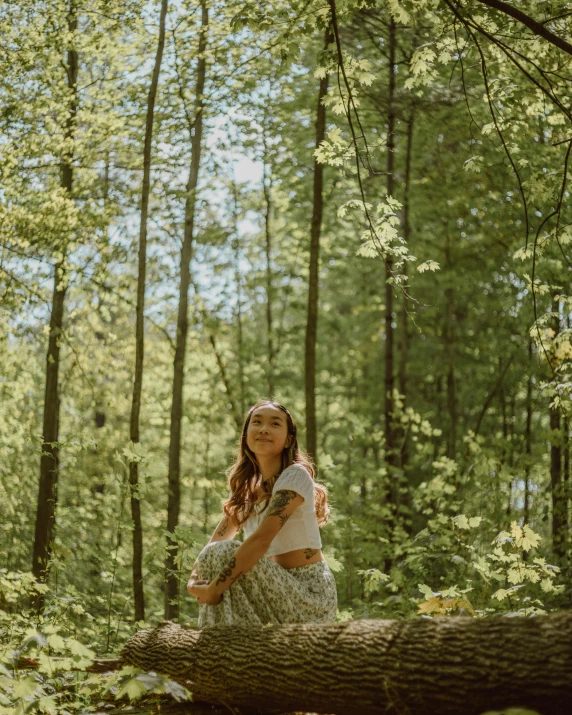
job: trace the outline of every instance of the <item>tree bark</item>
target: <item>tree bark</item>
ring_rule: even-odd
[[[59,443],[60,402],[59,385],[60,350],[67,282],[66,265],[67,237],[63,241],[61,257],[55,264],[51,314],[46,365],[42,442],[39,487],[34,539],[32,573],[38,581],[47,581],[55,523],[59,461]],[[73,141],[78,105],[77,83],[78,73],[78,51],[72,47],[67,50],[67,62],[65,66],[68,87],[71,91],[65,127],[65,135],[69,144],[60,162],[60,185],[71,200],[73,187]],[[77,14],[77,0],[70,0],[67,18],[67,30],[74,39],[78,28]],[[35,600],[35,608],[43,610],[44,596],[40,593]]]
[[[168,0],[162,0],[159,24],[159,35],[155,60],[148,97],[144,145],[139,244],[136,317],[136,353],[130,424],[130,438],[133,443],[140,443],[140,415],[143,373],[144,349],[144,319],[147,245],[147,224],[150,188],[151,153],[155,104],[165,40],[165,22]],[[133,545],[133,562],[132,567],[135,621],[145,620],[145,610],[142,566],[143,546],[140,500],[138,488],[138,461],[131,461],[129,465],[129,478],[133,527],[132,535]]]
[[[566,557],[567,547],[566,531],[567,527],[567,501],[563,486],[562,471],[562,447],[560,406],[549,407],[550,431],[550,465],[552,512],[552,546],[554,554],[562,564]],[[560,332],[560,313],[553,316],[552,325],[555,340]],[[554,301],[554,295],[551,300]]]
[[[315,400],[316,380],[316,348],[318,315],[319,267],[320,240],[323,214],[323,185],[324,165],[314,160],[313,201],[313,210],[311,222],[308,300],[305,345],[305,392],[306,414],[306,449],[317,465],[317,434]],[[316,138],[315,145],[317,149],[325,137],[326,127],[326,108],[323,103],[323,99],[327,94],[329,77],[327,73],[320,81],[316,117]],[[333,32],[329,23],[324,32],[324,46],[323,53],[327,52],[329,46],[333,41]]]
[[[239,385],[239,408],[240,422],[238,428],[240,432],[242,426],[243,418],[246,409],[245,398],[245,376],[244,353],[243,323],[242,308],[242,279],[240,266],[241,250],[241,242],[239,228],[239,194],[236,180],[233,175],[232,185],[233,201],[233,220],[234,238],[233,242],[235,267],[236,293],[236,311],[237,345],[236,349],[238,381]]]
[[[273,217],[273,204],[272,191],[273,187],[272,166],[269,154],[266,130],[267,114],[265,111],[264,120],[264,125],[262,129],[263,155],[263,170],[262,185],[265,204],[264,220],[265,232],[265,249],[266,265],[265,269],[266,287],[266,318],[267,340],[267,393],[269,400],[274,398],[274,388],[276,353],[274,342],[273,311],[273,300],[274,294],[272,282],[272,265],[271,261],[272,249],[272,234],[271,225]]]
[[[529,336],[528,341],[528,370],[527,381],[526,404],[525,446],[526,453],[525,474],[524,516],[524,523],[528,525],[530,518],[530,479],[532,444],[532,357],[533,353],[532,348],[532,341]]]
[[[546,21],[542,22],[537,21],[519,9],[502,0],[478,0],[479,2],[511,17],[529,28],[535,34],[542,37],[547,41],[567,53],[572,55],[572,45],[566,39],[562,38],[550,31]]]
[[[411,168],[412,160],[413,134],[415,111],[413,106],[408,122],[407,131],[406,160],[403,203],[403,235],[405,244],[409,245],[411,232],[410,213]],[[407,408],[407,375],[409,348],[409,333],[408,326],[407,297],[403,294],[401,310],[401,333],[398,376],[400,393],[403,397],[403,409]],[[396,439],[400,441],[400,465],[403,470],[408,463],[409,451],[408,433],[403,434],[403,429],[399,428]],[[402,273],[407,281],[408,265],[405,261]]]
[[[456,337],[454,321],[455,309],[454,291],[451,284],[455,270],[451,255],[451,243],[447,225],[444,220],[445,226],[445,252],[446,286],[444,291],[445,295],[445,316],[444,337],[445,361],[447,365],[447,410],[449,418],[449,428],[447,440],[446,456],[455,461],[457,445],[457,405],[455,359],[456,355]]]
[[[198,50],[197,78],[195,92],[195,103],[194,120],[191,129],[191,163],[187,185],[187,196],[185,206],[184,238],[181,251],[179,296],[171,416],[169,454],[167,524],[168,539],[165,563],[165,589],[164,610],[166,618],[177,618],[179,610],[177,596],[178,592],[177,563],[177,546],[172,537],[178,524],[180,507],[180,460],[184,373],[188,324],[188,296],[190,281],[190,264],[193,248],[193,233],[195,216],[196,192],[198,182],[202,139],[204,100],[203,96],[206,74],[206,55],[208,20],[207,0],[201,0],[201,29]]]
[[[387,255],[385,263],[386,268],[385,277],[385,375],[384,416],[384,430],[386,457],[386,463],[388,467],[388,475],[387,500],[394,514],[394,525],[397,518],[399,507],[399,480],[395,478],[399,461],[396,442],[396,431],[393,424],[394,400],[393,396],[394,384],[394,331],[392,325],[394,319],[393,312],[393,286],[387,281],[391,277],[393,262],[391,255]],[[388,68],[388,113],[387,120],[388,124],[387,139],[387,196],[393,196],[394,192],[395,115],[395,73],[396,51],[396,25],[392,15],[389,21],[388,51],[389,55]]]
[[[123,648],[122,655],[127,664],[163,673],[192,690],[195,701],[224,702],[232,705],[350,715],[379,715],[390,712],[417,715],[477,715],[488,710],[501,710],[512,706],[537,709],[544,715],[565,715],[572,705],[572,611],[531,618],[448,618],[399,621],[355,620],[330,625],[314,624],[216,626],[203,630],[186,629],[167,621],[154,629],[136,633]]]

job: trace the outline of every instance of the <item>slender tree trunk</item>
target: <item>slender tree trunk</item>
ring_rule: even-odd
[[[552,511],[552,542],[554,555],[562,562],[566,555],[566,531],[567,525],[566,500],[563,487],[562,470],[562,458],[561,417],[559,406],[549,407],[550,428],[551,432],[550,443],[550,464]],[[554,340],[560,332],[560,313],[553,317],[551,326],[554,332]],[[554,302],[554,296],[551,296],[551,307]]]
[[[572,495],[570,476],[570,431],[569,416],[566,414],[563,418],[563,437],[562,441],[563,459],[563,505],[566,527],[566,534],[570,535],[571,520],[570,507],[570,503]],[[567,577],[570,578],[570,558],[572,555],[570,552],[571,541],[568,537],[565,545],[566,551],[565,561],[568,569]],[[569,315],[567,321],[567,327],[571,328]],[[571,596],[569,596],[569,604]]]
[[[457,430],[457,409],[455,363],[455,333],[453,320],[454,316],[454,295],[452,287],[446,287],[445,292],[445,346],[447,373],[447,409],[449,417],[449,430],[447,442],[447,457],[454,460],[456,456]],[[447,281],[451,280],[454,269],[452,264],[450,239],[448,231],[446,231],[445,264],[447,275]]]
[[[530,519],[530,480],[532,431],[531,428],[532,422],[532,341],[529,337],[528,344],[528,371],[527,382],[526,405],[525,447],[526,453],[525,478],[524,515],[524,523],[528,524]]]
[[[164,606],[165,618],[170,619],[178,617],[178,611],[177,547],[173,536],[179,520],[180,502],[180,462],[184,372],[188,326],[188,296],[190,281],[190,262],[192,258],[196,195],[199,173],[203,126],[204,90],[206,74],[206,56],[208,17],[207,0],[201,0],[202,19],[198,53],[197,77],[195,93],[194,123],[191,141],[192,154],[187,189],[183,245],[181,251],[179,299],[174,367],[173,390],[171,413],[169,455],[167,525],[168,536],[167,551],[165,562],[165,601]]]
[[[264,221],[265,229],[266,284],[266,294],[267,352],[267,379],[268,399],[274,399],[274,377],[276,353],[274,343],[273,312],[273,295],[271,258],[272,248],[272,233],[271,229],[273,201],[272,196],[273,183],[272,178],[272,168],[269,156],[266,132],[266,126],[262,129],[263,149],[263,178],[262,182],[265,205]],[[266,112],[263,123],[266,125]]]
[[[233,213],[234,231],[235,237],[234,242],[235,264],[236,298],[237,345],[237,366],[239,386],[239,405],[241,420],[246,410],[245,395],[244,360],[242,310],[242,281],[240,267],[240,260],[241,256],[240,247],[239,222],[238,188],[233,176],[232,188],[233,192]]]
[[[396,518],[399,505],[399,491],[395,477],[395,471],[398,464],[398,457],[396,447],[396,435],[393,423],[394,399],[393,395],[394,385],[394,331],[392,325],[394,320],[393,305],[393,286],[387,281],[391,276],[393,261],[389,254],[386,258],[385,289],[385,379],[384,414],[384,424],[386,459],[388,467],[388,500],[392,507]],[[394,191],[395,114],[395,68],[396,46],[396,25],[392,15],[389,24],[388,51],[389,55],[388,72],[388,113],[387,120],[388,124],[387,139],[387,194],[393,197]]]
[[[566,517],[563,496],[562,465],[562,454],[560,432],[561,421],[559,408],[549,408],[550,418],[551,439],[550,452],[551,457],[550,465],[552,500],[552,533],[553,549],[554,553],[559,559],[563,559],[565,555],[565,539]]]
[[[155,60],[148,96],[144,145],[139,241],[138,271],[136,317],[136,349],[130,425],[130,438],[133,443],[140,443],[140,416],[143,374],[144,350],[144,317],[146,280],[147,224],[150,188],[151,155],[155,104],[165,42],[165,23],[168,4],[168,0],[162,0],[159,24],[159,34]],[[143,541],[140,504],[138,462],[131,461],[129,467],[129,478],[133,527],[132,535],[133,545],[133,562],[132,567],[135,621],[145,620],[145,609],[142,564],[143,554]]]
[[[306,449],[317,465],[317,434],[315,401],[316,383],[316,348],[319,296],[319,262],[320,244],[323,210],[323,187],[324,165],[319,163],[314,158],[313,204],[313,210],[311,222],[309,276],[309,284],[305,346],[305,390],[306,412]],[[323,103],[323,98],[327,95],[329,78],[327,74],[321,79],[319,87],[315,128],[316,128],[315,143],[316,149],[325,138],[326,126],[326,108]],[[330,44],[333,40],[332,28],[329,24],[324,31],[324,53],[326,53]]]
[[[564,506],[566,517],[566,523],[569,524],[569,511],[570,489],[570,428],[568,415],[563,416],[563,439],[562,443],[563,455],[563,478]]]
[[[412,153],[414,118],[414,109],[412,109],[408,124],[407,131],[406,159],[403,206],[403,235],[406,245],[409,244],[411,232],[410,219],[410,197]],[[409,342],[407,303],[407,298],[403,295],[401,310],[401,334],[398,375],[399,379],[399,391],[402,396],[404,410],[407,405],[407,370],[408,364]],[[401,429],[398,437],[401,443],[400,456],[400,465],[402,469],[407,465],[409,453],[409,444],[408,435],[403,436]],[[403,273],[407,279],[408,263],[404,262]]]
[[[221,377],[223,383],[230,403],[232,415],[238,432],[240,432],[242,425],[242,416],[239,412],[233,390],[233,384],[229,377],[221,354],[216,344],[216,339],[214,333],[210,331],[209,340],[215,354]]]
[[[499,393],[499,400],[501,408],[503,439],[499,461],[499,467],[496,471],[496,488],[497,494],[495,499],[497,506],[496,510],[500,519],[502,512],[501,504],[502,500],[501,469],[506,464],[509,445],[509,436],[507,412],[506,398],[504,386],[501,386]],[[512,502],[513,479],[511,479],[509,483],[509,490],[506,509],[503,516],[508,520],[511,514]],[[502,368],[502,361],[499,355],[498,364],[499,362],[499,372]],[[500,523],[498,530],[501,530]]]
[[[42,440],[38,501],[37,506],[32,571],[38,581],[47,581],[55,526],[59,464],[59,437],[60,405],[59,382],[60,354],[67,280],[66,259],[68,237],[64,237],[60,258],[55,265],[46,367]],[[65,135],[68,145],[60,163],[60,184],[71,201],[73,188],[73,144],[78,103],[77,83],[78,75],[78,51],[72,47],[67,50],[67,63],[65,67],[68,87],[71,91],[65,127]],[[70,42],[74,44],[78,26],[77,13],[77,0],[69,0],[67,20],[67,29],[70,34]],[[36,608],[42,611],[44,603],[43,594],[39,594],[35,601]]]
[[[129,640],[121,653],[126,662],[143,670],[160,672],[185,685],[192,684],[194,701],[224,702],[231,707],[253,706],[264,710],[333,713],[348,715],[380,715],[384,713],[406,713],[412,715],[472,715],[514,707],[537,710],[545,715],[566,715],[572,706],[572,612],[566,610],[532,618],[487,617],[392,620],[357,619],[335,624],[235,625],[198,630],[185,629],[167,622],[152,630],[140,631]]]

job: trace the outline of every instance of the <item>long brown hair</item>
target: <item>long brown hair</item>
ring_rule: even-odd
[[[299,464],[307,470],[315,481],[315,469],[310,456],[299,446],[296,435],[297,431],[296,425],[289,411],[280,403],[267,399],[262,399],[249,409],[241,433],[236,459],[226,473],[231,494],[223,503],[224,514],[241,527],[251,514],[257,504],[265,501],[264,510],[269,503],[274,484],[279,475],[264,483],[257,499],[254,492],[255,477],[259,474],[259,466],[256,456],[248,447],[246,437],[252,414],[259,407],[271,406],[280,409],[286,414],[288,434],[293,436],[290,446],[284,448],[281,457],[280,473],[292,464]],[[327,502],[328,493],[326,487],[314,481],[314,494],[317,519],[320,527],[326,525],[330,509]]]

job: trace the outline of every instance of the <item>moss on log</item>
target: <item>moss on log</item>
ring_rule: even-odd
[[[384,712],[407,715],[478,715],[486,711],[517,707],[533,709],[545,715],[564,715],[572,711],[572,610],[531,618],[492,617],[483,619],[463,618],[422,619],[405,621],[355,620],[331,625],[303,624],[247,626],[217,626],[193,631],[166,620],[155,629],[137,632],[123,647],[122,659],[139,668],[161,672],[188,688],[197,700],[272,711],[298,711],[355,715],[379,715]]]

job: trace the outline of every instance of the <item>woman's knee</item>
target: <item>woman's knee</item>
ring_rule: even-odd
[[[197,557],[198,563],[198,572],[200,578],[213,578],[217,574],[204,573],[205,570],[210,572],[213,568],[218,572],[226,562],[226,561],[232,557],[241,544],[241,542],[236,540],[225,540],[223,541],[211,542],[204,547]]]

